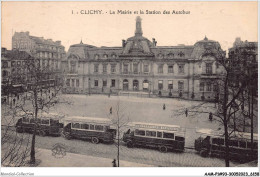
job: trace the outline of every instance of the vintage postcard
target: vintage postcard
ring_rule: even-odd
[[[207,176],[259,176],[258,160],[258,1],[186,2],[85,2],[62,1],[50,2],[2,1],[1,10],[1,164],[3,176],[73,175],[104,175],[116,173],[123,175],[188,175]],[[62,168],[57,175],[54,168],[45,169],[40,167],[87,167],[88,174],[84,173],[84,168],[77,169]],[[88,168],[90,167],[143,167],[136,171],[131,168],[124,168],[124,172],[116,168]],[[157,167],[171,167],[164,170]],[[210,168],[189,168],[191,167],[212,167]],[[223,167],[219,171],[214,167]]]

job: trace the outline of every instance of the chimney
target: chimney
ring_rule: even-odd
[[[156,47],[157,43],[157,42],[154,37],[153,39],[152,37],[153,47]]]
[[[126,43],[126,41],[124,40],[122,40],[122,47],[125,47]]]
[[[61,45],[61,41],[56,41],[55,43],[59,45]]]

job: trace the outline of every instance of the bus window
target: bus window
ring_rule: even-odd
[[[246,142],[244,141],[239,141],[239,147],[244,148],[246,148]]]
[[[78,123],[72,123],[72,128],[78,128],[79,129],[80,128],[80,124]]]
[[[238,141],[236,140],[230,140],[229,142],[230,146],[237,147],[238,147]]]
[[[163,138],[175,139],[174,138],[174,133],[169,133],[163,132]]]
[[[162,138],[162,132],[157,132],[157,137]]]
[[[94,130],[94,125],[90,124],[90,130]]]
[[[59,124],[59,120],[56,120],[50,119],[50,123],[51,125],[55,125]]]
[[[29,123],[29,118],[25,117],[23,117],[22,121],[26,123]]]
[[[95,130],[103,131],[103,126],[101,125],[95,125]]]
[[[224,145],[224,139],[218,138],[213,138],[212,140],[212,144],[223,145]]]
[[[184,137],[175,136],[175,140],[178,141],[184,141]]]
[[[81,124],[81,129],[89,129],[89,125],[87,124]]]
[[[156,137],[156,131],[146,131],[146,136],[155,137]]]
[[[257,149],[258,148],[257,143],[258,142],[253,142],[253,149]],[[247,142],[247,148],[251,148],[251,142]]]
[[[145,131],[144,130],[140,130],[136,129],[135,131],[135,135],[145,136]]]
[[[258,149],[258,144],[259,143],[255,142],[254,141],[253,146],[254,149]]]
[[[48,125],[49,124],[49,120],[47,119],[41,119],[41,124]]]

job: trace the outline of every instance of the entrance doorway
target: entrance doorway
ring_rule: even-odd
[[[139,85],[139,84],[138,80],[134,80],[133,83],[133,89],[134,91],[138,91]]]
[[[125,79],[123,81],[123,90],[128,90],[128,81],[129,80]]]

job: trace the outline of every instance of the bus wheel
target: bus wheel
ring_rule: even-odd
[[[66,134],[65,137],[67,140],[70,140],[71,138],[72,137],[68,134]]]
[[[46,136],[46,132],[42,130],[40,132],[39,130],[39,135],[43,137]]]
[[[167,151],[167,147],[163,146],[160,146],[159,148],[160,152],[166,153]]]
[[[92,140],[91,140],[93,144],[98,144],[99,143],[99,139],[96,137],[92,137]]]
[[[200,154],[202,157],[207,157],[209,155],[207,151],[206,150],[202,150],[201,149]]]
[[[23,133],[24,132],[23,128],[19,127],[17,127],[16,130],[17,133]]]
[[[133,148],[134,146],[134,145],[132,141],[128,141],[127,144],[126,144],[128,148]]]

